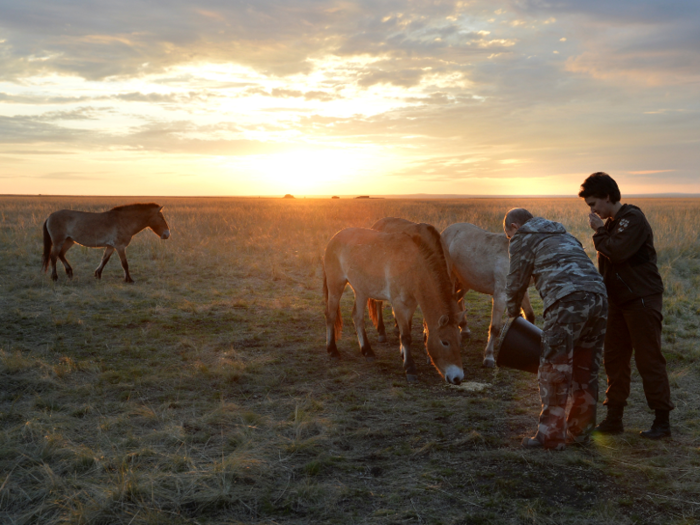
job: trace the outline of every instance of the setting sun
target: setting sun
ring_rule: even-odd
[[[226,165],[233,171],[248,172],[258,187],[267,188],[266,194],[303,194],[326,195],[346,192],[350,179],[355,186],[365,175],[376,171],[382,160],[376,153],[361,148],[345,149],[302,148],[286,152],[250,156]]]

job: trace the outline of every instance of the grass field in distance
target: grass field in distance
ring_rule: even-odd
[[[556,453],[519,450],[520,439],[534,432],[540,405],[535,376],[520,371],[480,368],[490,315],[490,297],[470,292],[466,298],[471,338],[462,342],[466,380],[490,385],[479,393],[449,387],[422,358],[420,322],[413,322],[419,384],[405,382],[396,336],[389,330],[389,343],[380,345],[368,321],[368,334],[379,359],[370,365],[361,357],[350,319],[352,292],[348,289],[341,304],[346,327],[338,346],[344,360],[332,363],[325,353],[321,259],[326,244],[335,232],[349,226],[368,227],[381,217],[395,216],[433,224],[440,230],[455,222],[470,222],[499,233],[504,212],[516,205],[564,225],[594,257],[585,204],[579,199],[480,199],[462,200],[35,197],[0,197],[0,522],[11,524],[232,524],[236,523],[597,524],[695,524],[700,516],[700,296],[700,199],[635,199],[652,224],[666,290],[663,351],[667,357],[674,403],[672,441],[648,442],[638,436],[652,421],[636,370],[623,435],[598,439],[593,447]],[[102,251],[75,246],[68,254],[76,276],[69,282],[59,262],[58,284],[40,272],[43,222],[50,212],[64,208],[98,211],[136,201],[161,203],[173,237],[163,242],[147,230],[136,236],[128,250],[133,285],[125,284],[118,259],[113,257],[99,282],[92,276]],[[541,302],[532,288],[530,294],[541,323]]]

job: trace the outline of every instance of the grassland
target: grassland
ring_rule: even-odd
[[[700,202],[696,200],[637,200],[654,226],[666,291],[664,341],[676,410],[672,414],[673,440],[651,443],[638,437],[654,417],[646,406],[638,376],[634,376],[624,435],[597,440],[594,447],[557,453],[520,451],[520,439],[534,431],[539,405],[535,377],[520,371],[481,369],[491,298],[469,292],[467,304],[472,338],[463,342],[466,380],[489,384],[482,393],[449,388],[433,368],[418,359],[419,384],[405,383],[396,336],[379,345],[374,330],[368,330],[379,359],[370,365],[361,358],[350,320],[352,292],[346,292],[342,306],[347,328],[338,346],[344,360],[332,363],[325,354],[321,288],[321,255],[330,236],[346,226],[368,226],[383,216],[399,216],[443,227],[462,220],[498,232],[504,211],[515,204],[562,223],[593,253],[584,204],[575,199],[421,201],[375,200],[159,199],[174,235],[166,242],[147,231],[136,236],[128,252],[135,285],[125,285],[118,260],[111,260],[99,282],[92,276],[102,253],[77,246],[68,253],[76,274],[70,282],[60,270],[58,284],[40,272],[41,225],[49,212],[66,207],[98,211],[133,199],[48,197],[1,197],[0,202],[0,522],[10,524],[136,524],[332,523],[421,524],[534,523],[569,524],[696,523],[700,515],[700,316]],[[542,303],[531,293],[538,314]]]

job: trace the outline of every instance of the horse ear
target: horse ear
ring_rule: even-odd
[[[443,327],[447,325],[449,321],[449,316],[447,315],[442,315],[440,318],[438,323],[439,327]]]
[[[159,211],[158,209],[159,212],[163,210],[162,209],[164,208],[164,206],[160,206]]]
[[[459,324],[466,321],[466,310],[464,310],[460,312],[459,317]]]

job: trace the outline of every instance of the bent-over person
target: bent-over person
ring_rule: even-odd
[[[610,305],[604,348],[604,365],[607,377],[606,400],[607,416],[595,430],[600,433],[615,434],[623,432],[623,412],[630,392],[631,370],[631,357],[634,352],[636,365],[641,377],[648,406],[655,411],[655,419],[650,429],[641,432],[642,436],[653,440],[671,436],[669,413],[674,407],[671,398],[665,358],[661,351],[663,283],[657,267],[652,230],[643,212],[636,206],[621,203],[621,195],[617,183],[606,173],[598,172],[589,176],[582,185],[579,194],[590,208],[589,223],[594,232],[593,239],[598,255],[598,265],[607,289]]]
[[[504,230],[509,240],[510,269],[507,284],[507,312],[510,317],[518,317],[521,302],[532,276],[543,302],[544,322],[542,337],[542,352],[538,374],[542,409],[536,434],[523,439],[522,447],[563,450],[566,444],[587,444],[595,426],[598,395],[598,374],[607,318],[607,296],[602,278],[576,238],[566,232],[565,228],[559,223],[536,217],[523,208],[509,210],[504,219]],[[569,396],[573,398],[567,418],[566,410]]]

